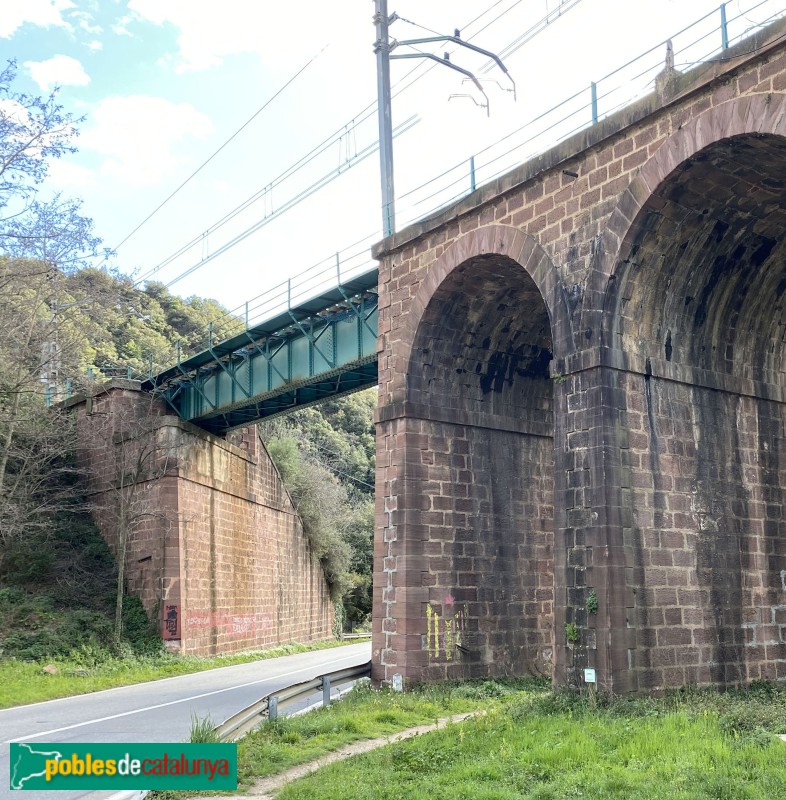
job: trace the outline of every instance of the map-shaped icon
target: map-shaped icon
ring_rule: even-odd
[[[61,752],[40,750],[30,744],[22,743],[17,743],[17,758],[11,769],[10,782],[10,788],[18,790],[25,789],[24,783],[34,778],[46,777],[46,762],[53,760],[58,761],[63,757]]]

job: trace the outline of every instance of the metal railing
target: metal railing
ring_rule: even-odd
[[[285,708],[289,707],[320,690],[322,691],[322,706],[329,706],[331,702],[331,690],[339,686],[371,676],[371,661],[365,664],[328,673],[307,681],[274,691],[228,718],[214,729],[216,733],[222,741],[235,741],[254,729],[264,721],[275,721]]]
[[[663,71],[667,41],[671,43],[675,70],[682,73],[723,56],[723,52],[748,36],[783,17],[786,11],[783,0],[760,0],[744,10],[727,0],[672,35],[609,73],[586,82],[585,86],[505,136],[425,182],[403,191],[396,200],[407,200],[401,206],[399,215],[403,224],[410,224],[456,202],[479,186],[490,182],[568,138],[624,108],[654,90],[657,75]]]

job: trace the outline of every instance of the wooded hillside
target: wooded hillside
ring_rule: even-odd
[[[92,222],[81,214],[80,201],[41,193],[50,160],[74,151],[75,121],[56,101],[56,93],[36,98],[13,90],[16,66],[12,61],[0,73],[0,505],[0,607],[30,610],[5,616],[6,624],[0,628],[0,655],[24,651],[15,631],[37,629],[58,610],[88,608],[82,589],[93,579],[101,585],[98,596],[106,589],[106,552],[100,553],[101,570],[93,569],[79,552],[97,553],[102,547],[92,534],[81,496],[81,478],[74,466],[75,433],[72,416],[57,407],[57,402],[110,374],[140,377],[174,362],[179,345],[184,354],[205,349],[209,325],[215,342],[237,331],[242,324],[214,301],[195,297],[181,299],[156,282],[137,285],[132,278],[101,267],[101,241],[93,233]],[[265,438],[304,519],[305,526],[332,584],[346,604],[351,623],[361,622],[369,611],[373,464],[372,398],[368,393],[335,401],[322,409],[311,409],[265,426]],[[100,628],[88,614],[79,624],[87,631]],[[43,638],[34,652],[43,657],[49,646]]]

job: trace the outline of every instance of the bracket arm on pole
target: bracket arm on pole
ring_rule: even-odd
[[[486,100],[487,115],[490,115],[490,106],[488,96],[473,73],[433,54],[427,53],[409,53],[405,54],[390,55],[389,59],[427,58],[457,71],[471,79]]]
[[[500,58],[494,53],[464,40],[454,35],[455,36],[442,36],[428,37],[398,41],[393,46],[403,46],[443,42],[451,42],[479,53],[493,60],[511,82],[513,87],[514,99],[516,99],[516,85],[514,80]],[[390,55],[391,58],[396,58],[401,56]]]

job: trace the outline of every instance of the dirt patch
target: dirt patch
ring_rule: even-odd
[[[440,719],[435,723],[410,728],[388,736],[353,743],[313,761],[297,766],[278,774],[258,781],[242,795],[231,795],[235,798],[259,800],[272,800],[276,791],[292,781],[305,776],[329,764],[391,744],[442,728],[449,724],[463,721],[478,714],[477,711]],[[227,795],[200,798],[200,800],[226,800]]]

